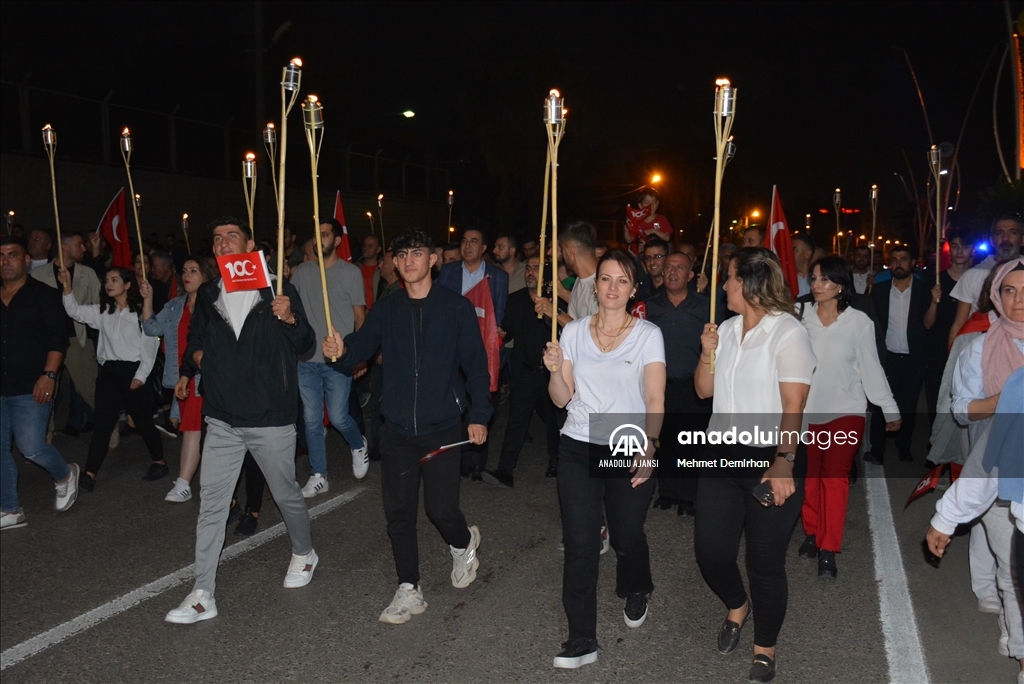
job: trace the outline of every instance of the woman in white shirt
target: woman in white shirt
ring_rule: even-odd
[[[901,422],[899,412],[878,357],[873,322],[867,315],[851,306],[854,289],[852,269],[847,261],[839,257],[827,257],[813,263],[809,280],[814,302],[802,309],[802,322],[809,335],[817,362],[805,409],[807,464],[805,496],[801,515],[806,538],[799,552],[801,556],[818,559],[818,577],[837,578],[836,555],[841,549],[849,495],[849,471],[864,436],[865,414],[868,400],[882,409],[888,431],[898,431]]]
[[[629,315],[628,306],[637,289],[636,261],[624,251],[607,252],[598,265],[594,289],[599,312],[572,322],[565,327],[558,344],[548,343],[543,360],[550,370],[549,393],[556,406],[568,408],[559,448],[558,483],[564,543],[563,604],[568,619],[569,635],[553,665],[559,668],[575,668],[597,661],[597,585],[601,547],[602,507],[617,560],[616,594],[625,601],[624,619],[627,626],[637,628],[646,620],[649,596],[653,590],[649,549],[643,527],[654,486],[651,476],[663,418],[666,371],[663,337],[659,327]]]
[[[94,490],[96,476],[107,454],[111,434],[116,427],[121,409],[125,408],[132,418],[146,445],[152,462],[143,480],[154,481],[167,475],[168,468],[164,460],[162,440],[154,425],[152,415],[153,393],[146,381],[154,365],[160,340],[143,335],[140,317],[143,304],[131,269],[111,268],[106,274],[98,305],[80,305],[74,298],[67,271],[62,271],[60,278],[64,293],[63,302],[68,315],[74,320],[98,330],[97,358],[100,368],[96,383],[96,418],[90,443],[86,465],[79,482],[80,488],[90,491]]]
[[[701,473],[696,504],[695,533],[696,557],[704,579],[729,610],[716,640],[720,653],[731,653],[737,648],[742,627],[754,612],[754,657],[749,676],[750,681],[769,682],[775,677],[776,641],[785,617],[788,595],[785,561],[789,539],[802,505],[804,487],[794,478],[798,434],[816,360],[806,330],[800,325],[787,293],[777,255],[762,247],[738,249],[728,264],[728,277],[723,286],[729,309],[739,314],[718,326],[708,323],[701,338],[703,351],[695,376],[696,392],[702,398],[713,396],[713,415],[707,432],[708,446],[704,458],[715,463],[714,471]],[[737,563],[741,535],[746,537],[746,561],[750,586],[749,602]],[[767,482],[764,498],[755,498],[755,487]]]

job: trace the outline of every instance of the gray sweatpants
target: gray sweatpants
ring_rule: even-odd
[[[289,533],[294,555],[306,555],[313,549],[307,505],[295,477],[294,458],[296,431],[293,425],[262,428],[234,428],[217,419],[206,418],[207,432],[202,456],[201,475],[201,503],[196,532],[195,588],[214,593],[217,568],[224,541],[230,503],[246,451],[250,452],[262,471]]]

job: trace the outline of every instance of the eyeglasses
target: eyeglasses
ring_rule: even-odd
[[[655,254],[651,255],[644,255],[644,261],[648,261],[661,260],[666,258],[666,255],[662,254]]]

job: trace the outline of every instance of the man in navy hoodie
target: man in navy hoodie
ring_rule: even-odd
[[[463,413],[468,409],[468,439],[474,444],[484,444],[491,413],[487,359],[474,308],[466,298],[446,288],[433,286],[431,275],[436,259],[432,238],[419,228],[406,230],[392,242],[390,250],[405,288],[378,302],[369,313],[362,327],[342,340],[336,329],[323,343],[324,357],[338,359],[332,366],[341,373],[382,351],[384,373],[381,412],[385,419],[380,442],[383,502],[399,583],[392,602],[378,618],[383,622],[400,625],[427,608],[419,583],[417,528],[419,484],[423,480],[425,512],[450,548],[453,564],[451,579],[455,588],[465,588],[475,580],[479,561],[476,554],[481,534],[476,526],[469,527],[459,507],[461,449],[455,447],[422,464],[419,460],[433,450],[464,440],[461,425]]]

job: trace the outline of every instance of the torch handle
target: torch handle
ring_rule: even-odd
[[[557,172],[558,142],[550,125],[548,128],[551,177],[551,193],[552,257],[551,261],[552,275],[552,301],[551,342],[557,343],[558,339],[557,333],[558,321],[558,299],[557,295],[558,275],[558,261],[557,257],[558,243],[557,200]],[[558,370],[552,367],[551,371]]]
[[[287,115],[290,108],[286,103],[287,92],[282,85],[281,91],[282,113],[279,143],[280,147],[279,168],[277,176],[278,241],[277,248],[277,296],[283,295],[284,245],[285,197],[286,162],[287,146]]]
[[[60,224],[55,175],[54,157],[55,153],[55,145],[53,146],[47,146],[47,152],[49,160],[52,190],[52,195],[54,208],[57,246],[58,250],[58,261],[60,268],[65,268],[63,256],[62,241]]]
[[[538,278],[536,288],[536,294],[539,299],[542,294],[544,266],[545,266],[546,244],[546,229],[549,194],[551,165],[551,152],[550,143],[546,152],[543,197],[541,227],[539,247],[539,261]],[[552,297],[557,297],[557,287],[553,281]],[[553,254],[552,260],[557,262],[557,254]],[[543,315],[538,313],[537,318],[542,319]]]
[[[940,261],[941,248],[942,226],[942,213],[943,199],[941,189],[941,176],[936,167],[934,175],[935,181],[936,201],[935,224],[935,244],[936,248],[935,253],[935,275],[936,285],[941,285],[940,271],[941,259]]]
[[[318,187],[318,162],[319,150],[315,141],[316,129],[306,127],[305,132],[309,147],[311,166],[311,175],[313,195],[314,233],[314,243],[316,247],[317,258],[322,289],[322,295],[327,329],[328,333],[333,330],[332,323],[323,251],[324,247],[320,229]],[[337,358],[332,356],[331,361],[336,362]]]
[[[138,203],[135,196],[129,160],[129,154],[122,149],[122,156],[124,160],[129,185],[130,199],[133,209],[139,247],[140,265],[142,280],[147,280],[146,267],[146,256],[139,218]]]

